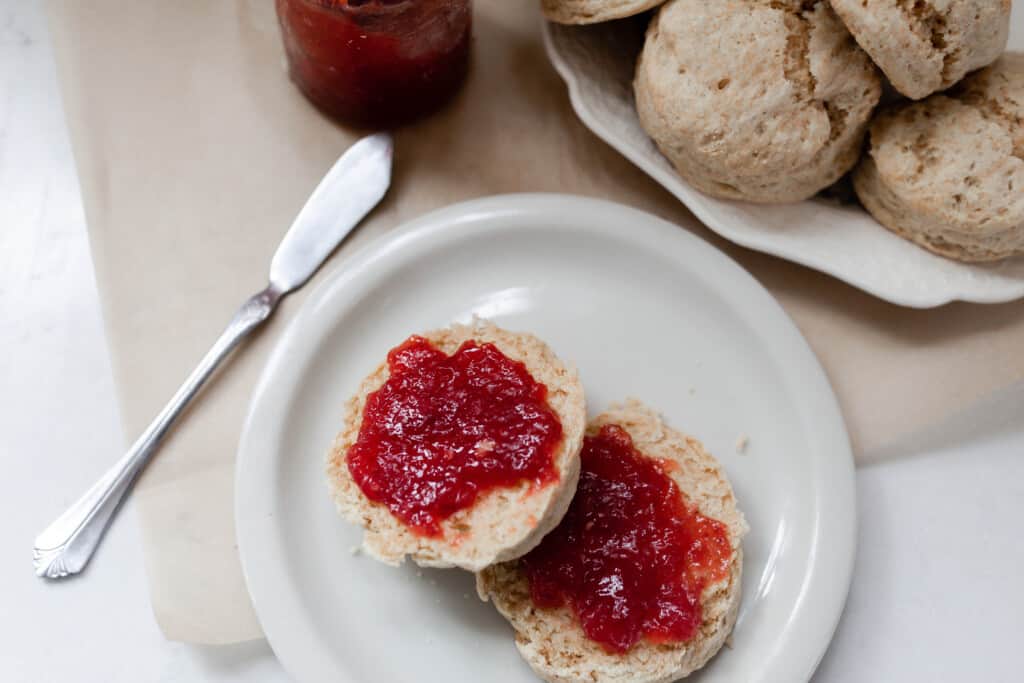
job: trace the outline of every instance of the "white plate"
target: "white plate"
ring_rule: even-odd
[[[572,107],[587,127],[678,198],[711,230],[738,244],[822,271],[889,302],[912,307],[933,307],[955,300],[990,303],[1009,301],[1024,296],[1024,256],[992,264],[964,264],[934,255],[904,240],[879,225],[862,209],[822,199],[778,206],[719,200],[703,195],[680,178],[641,128],[634,106],[631,84],[635,59],[641,47],[645,22],[640,18],[582,27],[570,27],[544,23],[544,42],[551,62],[568,85]],[[1024,50],[1024,12],[1018,4],[1012,15],[1011,49]]]
[[[515,649],[510,628],[491,606],[475,599],[472,575],[456,570],[393,569],[351,552],[361,533],[337,517],[323,478],[323,459],[339,426],[343,403],[387,351],[410,334],[480,315],[509,328],[535,332],[580,369],[591,413],[631,394],[662,410],[669,423],[699,437],[725,465],[752,530],[745,543],[743,600],[733,648],[722,651],[699,681],[797,681],[808,678],[828,644],[845,600],[854,554],[854,477],[847,435],[826,377],[796,328],[766,291],[729,259],[686,231],[637,210],[599,201],[555,195],[512,195],[464,203],[427,215],[360,252],[313,292],[278,344],[258,385],[241,442],[237,471],[236,507],[239,548],[251,595],[267,637],[286,669],[298,681],[428,681],[513,683],[536,680]],[[750,436],[747,454],[735,453],[739,436]]]

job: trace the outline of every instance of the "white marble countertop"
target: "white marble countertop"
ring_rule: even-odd
[[[42,10],[35,2],[0,0],[0,462],[4,475],[0,483],[0,681],[165,682],[287,681],[264,641],[222,648],[192,646],[165,641],[152,620],[132,503],[115,522],[92,567],[83,576],[61,583],[46,584],[32,574],[30,547],[33,536],[113,461],[123,446],[77,182],[56,85],[53,60]],[[814,679],[818,683],[877,681],[1015,681],[1021,678],[1016,648],[1024,627],[1024,582],[1019,580],[1024,552],[1017,524],[1024,516],[1024,388],[972,408],[912,447],[895,448],[884,461],[858,470],[860,529],[858,565],[847,609],[832,646]]]

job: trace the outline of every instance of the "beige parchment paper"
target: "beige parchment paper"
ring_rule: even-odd
[[[239,303],[264,283],[267,264],[280,237],[322,174],[357,135],[319,116],[288,82],[271,0],[151,2],[54,0],[48,7],[63,96],[81,182],[126,439],[139,433],[217,336]],[[536,0],[476,0],[474,67],[467,87],[443,114],[398,133],[394,190],[326,268],[329,273],[345,254],[416,215],[457,200],[503,192],[556,191],[602,197],[646,209],[700,235],[742,263],[779,299],[813,346],[836,389],[860,462],[901,435],[925,429],[961,407],[1024,378],[1024,302],[989,306],[954,304],[926,312],[902,309],[872,298],[824,275],[731,245],[712,235],[677,201],[583,128],[574,117],[563,85],[545,59],[540,43]],[[261,636],[237,560],[232,510],[235,450],[251,390],[275,340],[304,297],[300,291],[233,361],[175,430],[135,492],[155,615],[167,638],[200,643],[229,643]]]

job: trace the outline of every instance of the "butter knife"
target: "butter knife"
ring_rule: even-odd
[[[226,329],[166,405],[123,457],[80,498],[35,539],[33,560],[37,576],[54,579],[76,574],[86,566],[120,504],[139,474],[156,452],[162,438],[219,365],[245,337],[269,317],[282,297],[302,286],[318,269],[341,242],[380,201],[390,185],[394,141],[388,133],[379,133],[360,139],[344,153],[318,185],[283,238],[271,262],[268,286],[248,299],[237,312]]]

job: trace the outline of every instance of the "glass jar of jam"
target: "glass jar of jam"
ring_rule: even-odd
[[[361,127],[388,128],[408,123],[436,111],[455,94],[465,79],[468,68],[472,12],[470,0],[275,0],[292,80],[315,106],[341,122]]]

